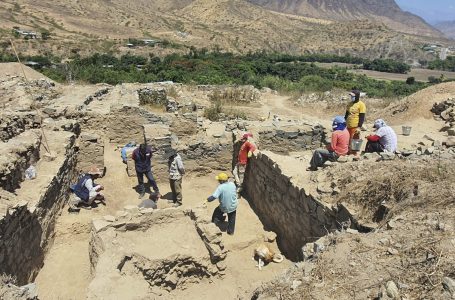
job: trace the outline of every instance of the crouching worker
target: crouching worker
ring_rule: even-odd
[[[316,149],[310,162],[310,166],[307,170],[315,171],[319,167],[323,166],[326,161],[336,161],[339,157],[347,154],[349,150],[349,145],[350,135],[346,127],[346,122],[345,118],[341,116],[336,116],[332,124],[333,131],[331,137],[331,143],[327,145],[327,149]]]
[[[374,123],[374,129],[376,130],[375,134],[367,136],[368,141],[366,145],[365,152],[369,153],[378,152],[389,152],[394,153],[397,149],[397,136],[395,132],[391,127],[387,125],[385,121],[381,119],[377,119]]]
[[[209,202],[219,199],[220,204],[215,209],[212,216],[212,222],[218,225],[225,221],[225,214],[227,214],[228,220],[227,232],[230,236],[234,234],[235,227],[236,211],[238,203],[236,187],[234,183],[228,181],[228,175],[224,173],[221,173],[215,177],[217,181],[218,179],[219,185],[213,194],[206,200]]]
[[[99,168],[92,166],[89,171],[79,178],[78,182],[70,188],[74,194],[72,198],[69,203],[70,208],[69,209],[70,212],[79,211],[80,207],[87,209],[90,209],[95,200],[98,200],[104,203],[105,198],[101,191],[104,187],[95,183],[95,179],[99,178],[102,174]]]

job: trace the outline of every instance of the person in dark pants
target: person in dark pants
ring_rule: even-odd
[[[215,199],[219,199],[220,204],[214,211],[212,217],[212,223],[218,224],[224,222],[225,218],[224,214],[227,214],[228,220],[227,234],[233,235],[235,230],[236,210],[238,205],[236,185],[232,182],[228,182],[228,175],[224,173],[221,173],[215,177],[217,181],[218,179],[219,185],[215,191],[211,196],[207,198],[207,201],[210,202],[214,201]]]
[[[144,175],[146,176],[155,193],[156,193],[157,199],[161,197],[156,181],[155,181],[152,173],[151,166],[152,151],[150,147],[145,144],[140,144],[139,148],[138,148],[133,151],[132,158],[135,162],[135,167],[138,180],[138,186],[139,198],[142,198],[145,194],[144,179]]]
[[[169,202],[173,203],[175,207],[182,206],[182,179],[185,171],[181,156],[177,152],[175,149],[171,149],[167,154],[168,158],[169,178],[170,182],[170,186],[172,194],[172,198]]]

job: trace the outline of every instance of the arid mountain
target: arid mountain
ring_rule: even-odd
[[[437,24],[435,24],[435,27],[441,31],[446,36],[452,39],[455,39],[455,20],[453,21],[451,21],[441,22]]]
[[[25,41],[20,38],[15,39],[19,51],[24,52],[44,53],[49,52],[63,56],[70,56],[75,53],[83,54],[94,51],[133,51],[139,54],[153,52],[158,55],[176,51],[183,51],[190,46],[222,49],[238,53],[259,50],[275,51],[296,54],[317,52],[346,53],[368,57],[394,57],[403,59],[424,58],[419,46],[428,42],[428,38],[404,33],[391,29],[387,22],[379,22],[374,18],[367,20],[350,20],[346,18],[324,19],[323,8],[320,13],[310,17],[273,11],[245,0],[130,0],[101,0],[83,1],[61,0],[5,0],[0,2],[0,40],[6,41],[12,36],[11,31],[14,26],[35,31],[50,30],[51,38],[45,42]],[[165,48],[161,47],[137,49],[132,50],[125,47],[127,38],[148,38],[168,41]],[[3,43],[4,48],[9,43]]]
[[[420,17],[404,11],[398,6],[394,0],[294,0],[247,0],[250,2],[266,8],[281,12],[338,21],[367,19],[382,22],[387,26],[397,31],[412,34],[431,36],[441,36],[441,33],[429,25]]]

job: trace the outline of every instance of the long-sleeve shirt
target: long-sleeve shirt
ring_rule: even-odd
[[[336,130],[332,132],[330,150],[334,151],[337,155],[342,156],[347,154],[349,150],[349,142],[350,138],[349,131],[346,129],[342,130]]]
[[[174,157],[170,159],[168,163],[169,169],[169,178],[173,180],[178,180],[182,178],[182,176],[185,172],[184,167],[181,156],[178,154],[174,156]]]
[[[248,160],[248,154],[249,152],[253,152],[257,149],[256,148],[255,144],[247,140],[242,145],[239,152],[238,158],[238,162],[243,165],[246,165]]]

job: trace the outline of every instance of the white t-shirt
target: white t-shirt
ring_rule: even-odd
[[[394,153],[397,149],[397,136],[393,129],[392,128],[388,126],[384,126],[384,127],[379,128],[376,133],[376,135],[380,137],[379,141],[386,151]]]

